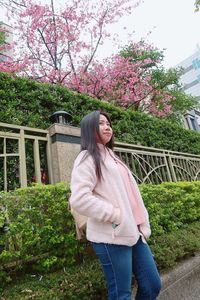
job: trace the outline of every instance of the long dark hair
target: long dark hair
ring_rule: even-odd
[[[101,180],[102,176],[101,167],[101,157],[99,148],[97,144],[97,140],[98,140],[102,141],[99,133],[99,124],[100,114],[105,116],[110,124],[111,128],[112,126],[110,118],[107,113],[99,110],[98,111],[94,111],[84,117],[81,122],[81,151],[86,150],[87,150],[92,157],[95,165],[95,169],[96,173],[98,179]],[[113,149],[114,143],[114,139],[113,134],[111,140],[104,146]]]

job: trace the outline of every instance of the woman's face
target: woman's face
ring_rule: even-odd
[[[99,124],[99,132],[102,142],[104,145],[108,143],[111,139],[112,138],[113,132],[109,122],[105,116],[101,114],[100,113]]]

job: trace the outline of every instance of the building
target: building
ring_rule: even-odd
[[[12,27],[7,24],[4,24],[6,23],[0,21],[0,28],[2,28],[5,33],[5,43],[10,46],[6,50],[2,51],[0,57],[0,61],[5,61],[10,60],[13,56],[13,50],[11,46],[13,42],[13,34]]]
[[[181,67],[183,68],[183,72],[179,81],[183,84],[185,92],[194,96],[196,96],[200,103],[200,48],[198,45],[197,48],[196,52],[178,64],[176,67]],[[194,130],[200,133],[200,110],[198,109],[193,109],[185,114],[185,124],[186,128]]]

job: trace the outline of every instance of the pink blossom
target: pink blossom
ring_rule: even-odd
[[[95,58],[96,53],[98,49],[109,35],[108,30],[110,24],[116,22],[124,15],[128,14],[138,5],[138,1],[134,0],[102,0],[96,1],[86,0],[82,1],[78,0],[70,0],[61,8],[55,7],[53,1],[47,5],[41,5],[38,0],[21,1],[5,0],[4,3],[8,10],[11,16],[10,21],[14,29],[15,45],[15,52],[14,56],[18,59],[22,60],[29,56],[29,65],[26,66],[26,75],[28,74],[33,78],[37,79],[46,77],[47,81],[65,84],[71,75],[76,76],[80,67],[87,71],[91,63]]]

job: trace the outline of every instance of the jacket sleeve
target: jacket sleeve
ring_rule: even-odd
[[[140,224],[139,227],[140,232],[143,234],[146,239],[148,239],[151,235],[151,229],[149,221],[149,215],[147,210],[144,204],[140,191],[138,186],[137,185],[137,189],[141,199],[141,201],[144,207],[144,211],[146,216],[146,220],[145,222]]]
[[[149,221],[149,215],[144,203],[143,199],[138,186],[136,182],[134,177],[132,175],[130,171],[130,176],[132,177],[132,181],[133,181],[135,187],[135,191],[137,196],[138,201],[140,201],[140,203],[142,206],[144,211],[145,217],[146,220],[138,226],[140,231],[144,236],[147,240],[150,237],[151,233],[151,229]]]
[[[89,155],[83,158],[82,151],[77,158],[74,165],[72,172],[71,179],[71,192],[70,203],[71,207],[75,210],[80,214],[97,219],[99,221],[105,222],[109,222],[119,224],[120,218],[120,209],[113,206],[112,204],[107,202],[100,199],[94,195],[93,191],[97,182],[97,178],[95,170],[95,166],[92,157]]]

